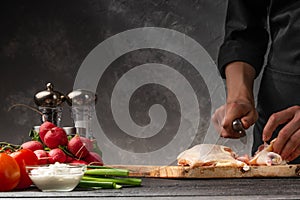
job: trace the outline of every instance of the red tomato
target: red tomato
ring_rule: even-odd
[[[24,189],[30,187],[30,185],[33,183],[27,173],[25,165],[37,165],[38,163],[38,159],[34,152],[28,149],[22,149],[18,151],[10,154],[10,156],[14,158],[17,162],[19,166],[21,175],[20,181],[16,188],[17,189]]]
[[[0,191],[8,191],[12,190],[18,185],[20,178],[20,170],[18,164],[12,157],[5,153],[0,153],[0,178],[1,182],[0,187]]]

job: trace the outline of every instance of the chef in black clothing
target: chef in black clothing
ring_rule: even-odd
[[[225,116],[221,124],[221,136],[228,138],[240,138],[239,134],[232,130],[232,121],[238,118],[241,119],[243,125],[246,129],[255,123],[254,130],[254,141],[252,152],[253,154],[264,141],[270,141],[274,138],[277,138],[274,144],[274,151],[282,156],[282,158],[293,163],[300,163],[299,154],[300,156],[300,0],[228,0],[227,14],[225,24],[225,34],[224,41],[219,50],[218,65],[221,76],[226,79],[227,96],[225,108]],[[265,67],[263,71],[256,107],[253,92],[253,85],[255,78],[259,75],[265,63]]]

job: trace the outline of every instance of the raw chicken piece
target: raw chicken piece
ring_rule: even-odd
[[[263,148],[259,148],[255,155],[249,162],[250,165],[265,165],[269,166],[274,165],[279,165],[286,164],[286,161],[283,161],[280,155],[274,152],[273,151],[273,143],[274,143],[276,139],[275,139],[271,141],[270,145],[265,144],[264,143]]]
[[[248,154],[244,154],[246,155],[236,157],[236,159],[245,163],[248,165],[250,164],[249,161],[250,163],[250,158]]]
[[[225,146],[213,144],[198,144],[191,148],[180,153],[177,158],[178,164],[184,166],[188,165],[192,168],[199,166],[229,166],[242,167],[246,166],[246,163],[240,161],[235,159],[236,155],[230,148]]]

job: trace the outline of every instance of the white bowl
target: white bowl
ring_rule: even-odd
[[[46,165],[30,166],[26,166],[27,171],[29,176],[35,185],[42,191],[48,192],[51,191],[71,191],[77,186],[85,172],[86,168],[86,166],[82,165],[75,165],[59,163],[55,163],[55,164]]]

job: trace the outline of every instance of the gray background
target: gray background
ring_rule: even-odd
[[[222,42],[224,21],[227,1],[220,0],[124,0],[80,0],[76,1],[1,1],[0,21],[1,26],[0,47],[0,97],[1,104],[0,113],[0,141],[6,141],[14,143],[20,143],[29,139],[28,133],[32,126],[40,124],[40,115],[25,107],[16,107],[8,112],[10,106],[21,103],[35,107],[33,97],[36,92],[45,89],[46,82],[52,82],[56,90],[65,94],[71,92],[77,71],[85,58],[92,49],[107,38],[123,31],[134,28],[148,26],[169,28],[182,32],[195,40],[202,45],[215,61],[219,46]],[[64,103],[63,126],[71,126],[72,122],[68,106]],[[130,58],[120,59],[120,62],[129,62]],[[143,56],[142,60],[147,60],[144,53],[135,56]],[[162,56],[158,59],[169,59]]]

